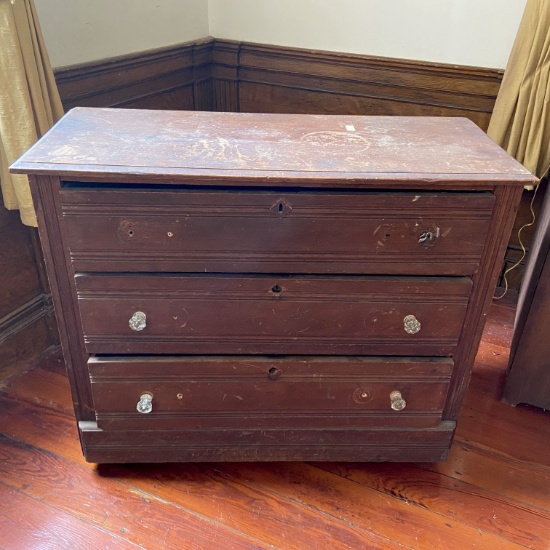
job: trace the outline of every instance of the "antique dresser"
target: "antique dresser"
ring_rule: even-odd
[[[355,461],[438,461],[447,454],[523,186],[535,179],[465,118],[319,116],[150,111],[78,108],[70,113],[12,167],[12,172],[29,174],[84,455],[91,462],[310,460]]]

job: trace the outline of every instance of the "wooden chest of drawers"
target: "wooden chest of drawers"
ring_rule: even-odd
[[[523,185],[534,178],[466,119],[232,114],[75,109],[11,168],[15,173],[29,173],[85,457],[94,462],[269,460],[441,460],[446,457]]]

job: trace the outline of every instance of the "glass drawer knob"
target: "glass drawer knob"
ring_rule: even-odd
[[[146,328],[146,313],[139,311],[133,314],[129,321],[129,326],[132,330],[136,331],[140,331]]]
[[[152,408],[152,403],[153,395],[149,393],[143,393],[140,397],[136,407],[137,411],[143,414],[147,414],[151,412],[153,407]]]
[[[396,411],[400,411],[406,408],[406,401],[403,399],[400,391],[392,391],[390,394],[391,408]]]
[[[409,334],[415,334],[419,332],[421,328],[421,324],[418,320],[414,315],[408,315],[403,318],[404,326],[404,330]]]

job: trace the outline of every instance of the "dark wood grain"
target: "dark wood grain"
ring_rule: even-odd
[[[91,462],[111,463],[184,462],[271,462],[281,461],[294,462],[307,460],[348,461],[407,461],[428,462],[445,460],[455,428],[454,422],[447,421],[434,428],[399,428],[385,429],[369,428],[357,430],[284,429],[272,430],[242,430],[238,429],[206,430],[139,430],[125,431],[123,436],[115,430],[98,430],[96,423],[88,422],[79,425],[83,450],[87,460]],[[121,445],[121,439],[127,439],[128,443]]]
[[[19,212],[6,210],[0,198],[0,230],[2,237],[0,244],[0,261],[2,281],[0,287],[0,380],[6,378],[43,352],[53,341],[53,335],[48,331],[53,321],[53,315],[47,283],[40,272],[39,264],[41,252],[35,240],[36,230],[23,225],[20,220]]]
[[[47,319],[51,313],[51,307],[45,307],[44,295],[38,293],[35,298],[23,304],[0,320],[0,380],[4,379],[25,366],[28,362],[37,357],[52,344],[52,337]]]
[[[59,333],[55,316],[52,297],[41,243],[38,230],[33,227],[30,232],[32,245],[43,298],[43,311],[48,328],[50,343],[53,346],[58,346],[60,342],[59,339]]]
[[[472,67],[468,67],[313,50],[301,49],[216,39],[212,46],[213,72],[215,91],[215,109],[227,111],[334,114],[466,116],[483,128],[487,128],[502,76],[502,71]]]
[[[370,273],[412,275],[471,275],[477,271],[494,202],[494,196],[487,192],[456,194],[417,192],[308,193],[288,190],[281,192],[253,191],[228,193],[191,191],[185,187],[157,193],[121,187],[103,188],[66,184],[61,191],[61,201],[73,266],[77,271],[164,272]],[[290,239],[289,235],[299,235],[300,239]],[[422,240],[428,233],[433,237]]]
[[[220,429],[240,425],[243,430],[257,429],[354,428],[373,426],[437,426],[441,420],[442,407],[446,397],[452,364],[450,359],[412,361],[399,358],[333,358],[319,357],[255,358],[226,356],[205,358],[189,357],[176,358],[91,358],[89,364],[98,426],[103,429],[161,429],[171,428]],[[136,403],[145,390],[153,395],[154,416],[143,416],[136,411]],[[390,393],[398,390],[407,401],[406,410],[397,412],[391,409]]]
[[[36,212],[39,223],[39,232],[50,282],[61,344],[64,350],[65,362],[69,378],[72,382],[72,391],[75,411],[77,419],[89,419],[94,418],[93,406],[87,373],[83,372],[80,366],[86,362],[87,358],[83,343],[75,333],[73,329],[80,326],[80,318],[75,306],[74,273],[70,264],[64,244],[65,240],[60,224],[61,212],[59,204],[58,188],[60,184],[59,180],[53,177],[45,180],[49,183],[45,186],[40,186],[35,178],[30,177],[30,187],[36,207]],[[45,214],[50,211],[51,217]]]
[[[458,367],[454,372],[450,390],[450,396],[443,416],[452,418],[457,416],[469,381],[469,374],[475,358],[496,284],[500,273],[500,261],[496,260],[503,257],[518,207],[522,189],[517,187],[495,189],[496,205],[493,215],[493,222],[486,241],[485,259],[482,263],[483,267],[474,278],[474,283],[465,322],[462,328],[464,336],[459,344],[455,357]]]
[[[135,108],[174,109],[184,109],[207,108],[210,104],[208,84],[210,80],[211,39],[135,53],[118,57],[57,69],[55,73],[56,80],[63,103],[66,110],[79,106],[120,106]]]
[[[218,111],[320,113],[390,115],[466,116],[485,129],[488,124],[502,76],[499,70],[293,48],[216,39],[208,39],[200,41],[142,52],[56,70],[56,79],[66,109],[78,106],[140,106],[150,108],[176,108],[176,104],[191,105],[192,109],[214,109]]]
[[[2,268],[2,290],[0,304],[0,319],[7,317],[20,307],[38,298],[42,295],[40,282],[34,258],[34,251],[32,246],[30,229],[22,225],[16,212],[8,213],[4,209],[5,215],[0,211],[0,218],[5,221],[0,226],[4,240],[0,249],[0,264]]]
[[[240,91],[239,74],[239,60],[241,43],[233,41],[215,39],[212,44],[212,63],[211,67],[213,79],[213,109],[222,112],[241,112],[239,100]]]
[[[329,277],[325,278],[276,276],[181,276],[127,275],[111,276],[78,274],[75,278],[84,339],[89,353],[204,354],[337,354],[366,355],[381,354],[435,356],[450,355],[457,346],[472,283],[469,278]],[[141,331],[132,330],[128,322],[136,312],[146,312],[147,326]],[[405,331],[404,318],[413,314],[422,326],[416,335]]]

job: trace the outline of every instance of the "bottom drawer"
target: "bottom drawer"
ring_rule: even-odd
[[[221,429],[240,430],[339,429],[373,427],[434,427],[440,423],[454,362],[449,358],[279,357],[222,356],[216,357],[181,356],[177,357],[103,357],[90,357],[88,363],[98,428],[112,430],[174,430],[183,429],[204,430]]]

